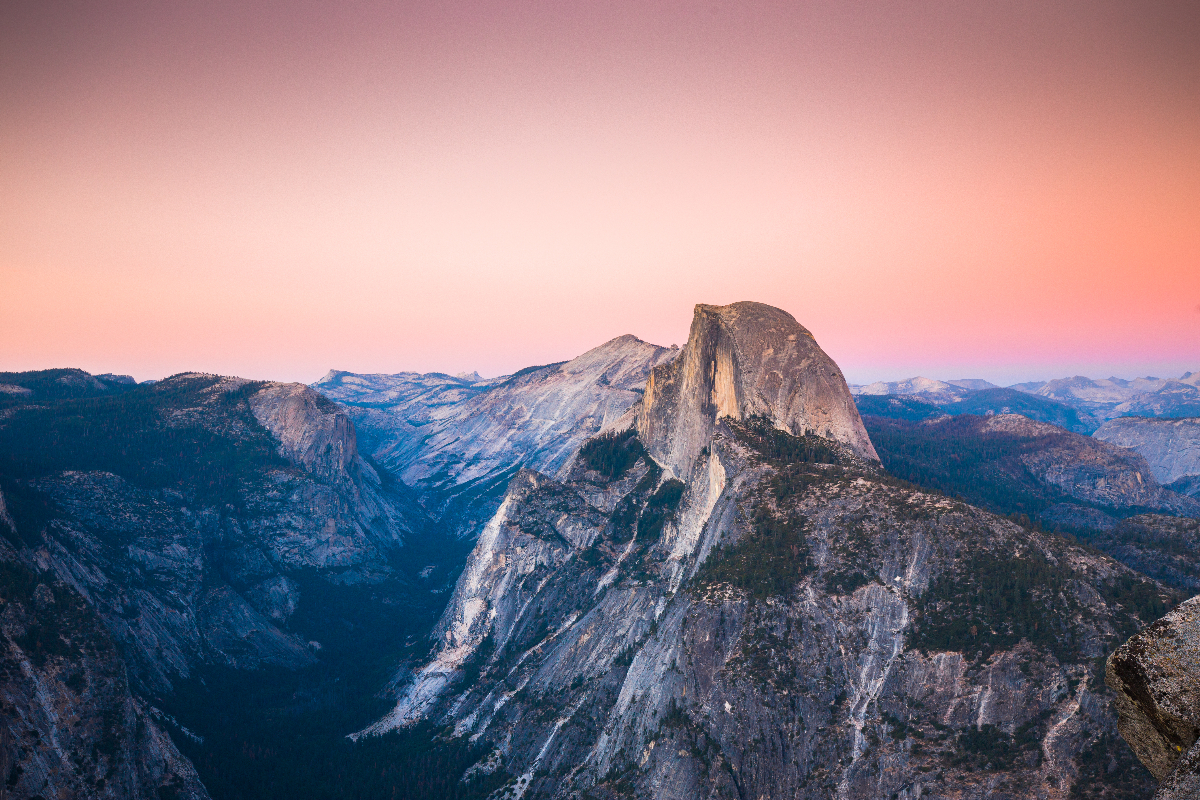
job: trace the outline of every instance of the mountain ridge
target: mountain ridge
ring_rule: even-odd
[[[690,340],[674,363],[655,368],[642,401],[554,478],[527,470],[517,473],[470,557],[432,642],[431,654],[402,685],[395,708],[362,734],[379,734],[426,719],[493,750],[477,769],[509,774],[508,796],[662,797],[773,796],[860,798],[949,794],[1016,797],[1035,785],[1049,797],[1066,798],[1086,748],[1115,748],[1115,718],[1099,698],[1092,664],[1119,632],[1132,630],[1166,600],[1158,586],[1110,559],[947,498],[918,491],[884,474],[873,450],[863,451],[796,413],[787,389],[749,400],[771,337],[750,335],[739,351],[709,307],[698,306]],[[1031,576],[1021,613],[1048,617],[986,617],[977,581]],[[821,359],[796,359],[777,387],[804,380],[806,363],[832,377]],[[680,490],[664,521],[654,502],[674,479]],[[1115,593],[1126,581],[1141,600],[1121,606]],[[1117,747],[1110,757],[1125,770],[1132,757]],[[1008,755],[975,757],[994,745]],[[842,419],[859,420],[852,404]],[[683,446],[669,442],[683,430]]]

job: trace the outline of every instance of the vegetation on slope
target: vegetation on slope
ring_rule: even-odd
[[[734,544],[725,546],[710,555],[697,573],[694,580],[697,586],[727,584],[746,591],[756,600],[786,594],[811,570],[808,545],[802,529],[805,521],[802,517],[780,518],[761,502],[754,510],[751,520],[752,531]]]
[[[208,393],[220,379],[214,376],[177,377],[154,385],[139,386],[121,394],[60,400],[51,404],[18,406],[0,424],[0,475],[10,481],[32,479],[66,471],[105,471],[117,474],[134,485],[148,489],[170,488],[195,492],[198,501],[218,506],[240,504],[240,492],[266,468],[286,468],[290,466],[277,454],[275,442],[254,418],[246,399],[261,388],[262,383],[250,383],[212,397]],[[221,422],[221,427],[204,425],[201,419],[178,419],[178,409],[194,408],[209,403],[204,416]]]
[[[767,417],[756,415],[739,422],[730,420],[730,427],[741,443],[755,451],[763,461],[777,469],[800,464],[838,464],[841,460],[836,446],[829,440],[808,432],[798,437],[778,428]]]
[[[1021,454],[1041,446],[1038,438],[995,432],[983,436],[978,433],[979,417],[963,416],[929,425],[902,420],[865,416],[864,423],[885,468],[896,477],[1000,514],[1024,514],[1033,519],[1051,505],[1061,502],[1080,502],[1036,480],[1021,463]]]
[[[590,469],[599,473],[604,479],[609,481],[617,479],[636,463],[638,459],[645,456],[645,451],[633,428],[622,432],[610,432],[588,440],[580,449],[579,456]]]

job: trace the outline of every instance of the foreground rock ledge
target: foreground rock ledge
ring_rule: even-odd
[[[1120,732],[1143,764],[1161,784],[1153,800],[1193,800],[1200,797],[1200,639],[1200,597],[1195,597],[1142,630],[1114,652],[1107,662],[1106,683],[1116,693]]]

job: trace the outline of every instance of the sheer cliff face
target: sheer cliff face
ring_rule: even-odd
[[[269,384],[248,399],[256,419],[277,438],[281,453],[290,461],[316,475],[326,478],[340,478],[356,466],[358,455],[354,426],[346,414],[318,393],[301,384]]]
[[[759,303],[741,302],[725,306],[696,305],[688,342],[677,359],[653,370],[638,414],[637,431],[654,458],[682,478],[692,475],[697,459],[711,437],[717,419],[724,417],[738,420],[757,415],[768,417],[776,426],[798,436],[808,432],[843,443],[862,457],[878,460],[839,367],[819,348],[811,334],[784,311]]]
[[[952,500],[899,486],[880,469],[838,372],[789,316],[761,305],[739,304],[722,308],[699,306],[689,343],[674,364],[655,369],[642,406],[634,406],[638,434],[611,435],[585,450],[555,479],[526,470],[517,476],[476,544],[436,633],[431,657],[404,682],[394,711],[363,733],[377,734],[428,719],[492,751],[474,770],[511,772],[509,796],[702,798],[731,796],[815,798],[1026,797],[1060,798],[1126,777],[1133,756],[1115,748],[1115,718],[1093,673],[1096,658],[1138,624],[1133,596],[1160,610],[1160,588],[1112,560]]]
[[[130,692],[127,665],[111,637],[86,601],[70,587],[12,561],[15,554],[0,541],[0,631],[0,783],[13,798],[50,797],[136,799],[169,797],[197,800],[208,797],[189,761],[181,755],[162,726],[156,710]],[[0,534],[12,529],[0,518]]]
[[[506,768],[518,796],[687,798],[735,796],[812,798],[947,797],[1068,798],[1074,784],[1119,779],[1131,761],[1113,748],[1116,721],[1093,674],[1095,660],[1138,621],[1111,599],[1126,582],[1152,598],[1158,590],[1116,562],[957,502],[895,486],[868,461],[842,458],[840,464],[790,462],[773,455],[785,434],[719,419],[706,457],[661,529],[653,509],[665,473],[644,457],[610,483],[581,460],[563,482],[522,472],[478,543],[438,631],[434,655],[404,686],[395,710],[366,733],[379,733],[427,718],[493,750],[478,769]],[[1084,774],[1085,761],[1105,765],[1098,776]]]

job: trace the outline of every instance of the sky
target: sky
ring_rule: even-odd
[[[331,368],[365,372],[477,370],[486,377],[569,358],[620,334],[683,345],[695,304],[758,300],[790,311],[856,383],[910,377],[983,377],[1001,383],[1073,375],[1166,376],[1200,368],[1200,3],[1186,2],[573,2],[67,2],[8,0],[0,15],[0,371],[74,366],[156,379],[185,369],[311,383]]]

